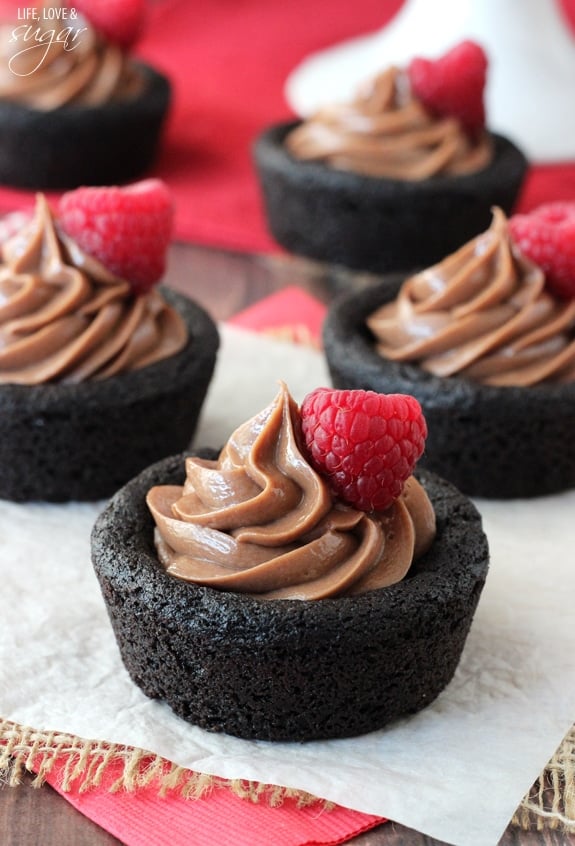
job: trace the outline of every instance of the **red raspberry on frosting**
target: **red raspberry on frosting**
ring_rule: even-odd
[[[509,219],[509,229],[513,240],[524,255],[544,270],[547,287],[557,296],[568,299],[575,297],[575,202],[555,202],[542,205],[530,213],[514,215]]]
[[[129,49],[139,38],[143,31],[147,8],[146,0],[69,0],[69,6],[79,12],[107,39],[125,49]]]
[[[97,259],[112,273],[130,282],[135,293],[142,294],[151,288],[164,274],[167,250],[171,238],[173,219],[173,204],[171,194],[165,183],[157,179],[147,179],[125,187],[97,187],[81,188],[65,193],[59,203],[58,223],[62,230],[79,245],[84,252]]]
[[[400,495],[404,483],[412,473],[415,465],[424,448],[427,428],[419,402],[413,396],[398,394],[379,394],[372,391],[319,388],[306,396],[301,407],[302,430],[312,463],[316,470],[328,480],[335,494],[348,504],[365,511],[383,511]]]
[[[477,135],[485,125],[484,89],[486,81],[487,65],[486,54],[481,46],[470,40],[462,42],[438,59],[434,60],[418,57],[413,59],[408,67],[408,74],[413,93],[434,114],[458,118],[466,131],[473,136]]]

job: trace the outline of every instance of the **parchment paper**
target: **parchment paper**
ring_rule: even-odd
[[[355,739],[305,744],[268,744],[209,734],[176,718],[166,706],[149,700],[132,684],[122,666],[90,561],[89,536],[94,519],[104,504],[19,505],[0,500],[0,578],[3,620],[0,626],[0,715],[41,730],[55,730],[145,748],[187,767],[230,778],[240,777],[299,788],[349,807],[389,817],[432,836],[460,846],[495,846],[521,799],[575,720],[575,630],[572,613],[575,590],[575,496],[575,492],[530,501],[498,502],[478,501],[491,547],[491,570],[456,677],[435,703],[422,712],[387,729]],[[321,354],[226,327],[221,355],[197,438],[197,444],[219,446],[235,426],[268,403],[275,394],[279,377],[285,380],[298,402],[312,388],[329,382]]]

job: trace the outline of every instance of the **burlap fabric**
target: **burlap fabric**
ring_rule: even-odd
[[[134,791],[141,787],[156,784],[161,796],[173,791],[190,800],[200,798],[213,789],[228,789],[246,800],[267,802],[272,806],[281,804],[284,798],[295,798],[302,807],[322,800],[307,793],[286,788],[241,780],[227,780],[180,767],[144,750],[98,741],[87,740],[63,733],[38,731],[0,718],[0,779],[11,785],[18,785],[24,771],[35,772],[34,785],[40,787],[57,760],[64,763],[62,779],[63,792],[78,789],[82,792],[99,787],[107,766],[112,762],[121,762],[121,775],[109,789],[114,792],[123,790]],[[523,799],[512,820],[513,825],[526,829],[558,829],[575,834],[575,724],[566,736],[530,791]]]

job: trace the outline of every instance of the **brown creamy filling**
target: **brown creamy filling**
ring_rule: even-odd
[[[65,3],[52,0],[39,10],[37,19],[3,25],[0,29],[0,100],[17,102],[39,110],[51,110],[66,105],[98,106],[112,101],[126,99],[137,96],[143,88],[143,79],[139,70],[120,48],[103,40],[82,17],[44,20],[43,9],[57,10],[66,9]]]
[[[457,120],[450,118],[436,118],[430,115],[412,95],[405,74],[396,68],[391,68],[374,78],[350,103],[332,105],[321,109],[289,134],[285,142],[287,149],[295,158],[322,162],[334,168],[371,176],[413,181],[423,180],[438,175],[459,175],[479,171],[490,163],[492,156],[492,146],[486,134],[473,142],[465,133]]]
[[[413,477],[408,480],[402,495],[386,512],[369,514],[335,502],[328,486],[307,461],[299,445],[299,409],[283,384],[276,400],[233,433],[216,461],[191,457],[186,460],[186,480],[183,486],[156,486],[148,492],[147,502],[156,523],[155,541],[159,559],[170,574],[186,580],[224,590],[240,592],[266,599],[319,599],[333,596],[358,594],[395,583],[405,576],[413,560],[427,551],[435,535],[435,513],[424,489]]]
[[[129,283],[110,274],[100,263],[83,253],[77,245],[58,232],[45,198],[39,195],[35,217],[17,234],[2,246],[3,261],[0,267],[0,385],[9,383],[30,385],[56,381],[78,382],[88,379],[102,379],[119,373],[138,369],[176,354],[187,343],[187,329],[179,314],[166,303],[156,290],[139,297],[131,293]]]
[[[424,369],[440,377],[459,376],[490,385],[507,386],[527,386],[545,382],[569,382],[575,380],[575,301],[558,301],[546,290],[543,272],[519,253],[510,238],[506,218],[501,210],[495,209],[491,227],[440,263],[409,278],[404,282],[396,300],[381,307],[368,318],[367,323],[376,340],[376,348],[383,357],[395,361],[416,363]]]

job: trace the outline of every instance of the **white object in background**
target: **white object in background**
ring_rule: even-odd
[[[553,161],[575,159],[575,39],[555,0],[406,0],[405,5],[384,29],[376,33],[352,40],[309,57],[292,72],[286,83],[286,97],[293,110],[302,115],[308,115],[320,105],[349,99],[363,80],[394,63],[404,66],[416,55],[434,59],[466,38],[480,42],[488,54],[489,64],[486,98],[487,121],[490,129],[505,135],[518,144],[532,161]]]

